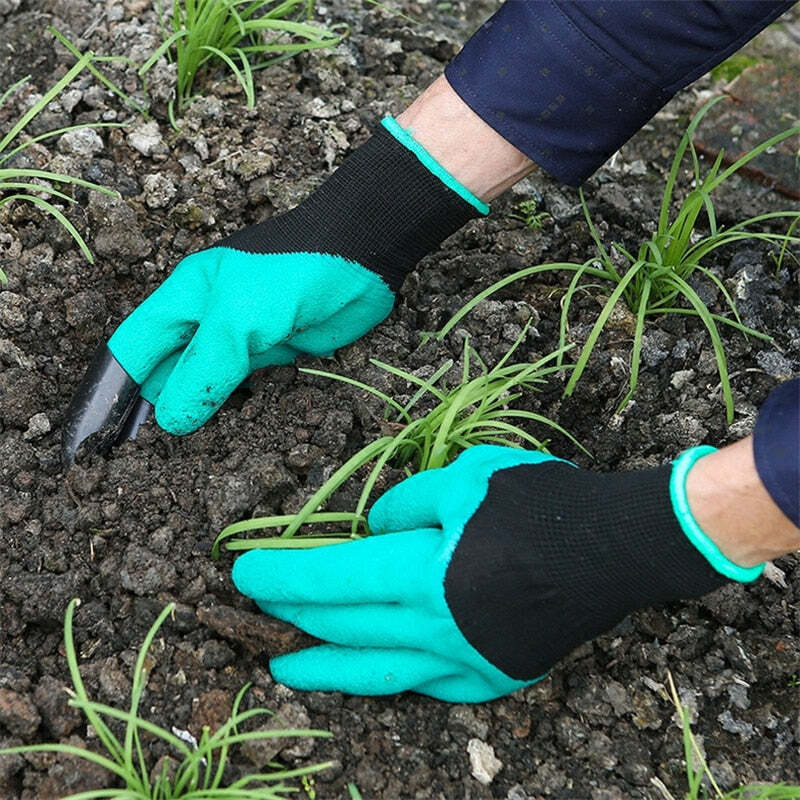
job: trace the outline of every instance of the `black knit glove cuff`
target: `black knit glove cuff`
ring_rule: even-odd
[[[341,256],[378,273],[395,292],[407,274],[424,256],[438,248],[441,242],[471,219],[488,212],[488,207],[461,186],[392,119],[386,119],[367,142],[350,155],[334,173],[302,203],[292,211],[243,230],[221,241],[218,245],[255,253],[315,252]]]

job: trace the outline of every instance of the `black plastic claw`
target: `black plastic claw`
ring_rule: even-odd
[[[127,438],[134,438],[139,425],[148,418],[152,406],[139,395],[139,385],[127,373],[104,344],[96,352],[84,377],[76,390],[66,414],[62,434],[61,458],[65,467],[73,463],[79,447],[86,442],[91,452],[107,452],[111,447]]]
[[[140,395],[125,419],[118,435],[113,444],[116,446],[121,444],[127,440],[135,440],[139,427],[150,419],[153,414],[154,406]]]

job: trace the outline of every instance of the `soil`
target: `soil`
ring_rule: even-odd
[[[90,456],[63,472],[58,455],[64,411],[94,349],[185,255],[244,225],[291,207],[362,141],[385,113],[397,113],[434,77],[496,3],[393,3],[420,23],[366,4],[337,0],[317,9],[322,22],[348,21],[351,35],[334,51],[305,54],[257,74],[257,105],[249,110],[232,79],[213,74],[175,132],[165,116],[174,75],[165,63],[151,76],[147,98],[131,68],[108,63],[103,69],[152,108],[150,123],[85,75],[29,127],[31,134],[86,120],[126,122],[91,136],[48,139],[27,150],[18,162],[76,174],[119,190],[119,199],[77,189],[69,215],[97,256],[90,266],[61,226],[27,204],[0,208],[0,263],[9,276],[0,305],[0,746],[51,740],[93,747],[93,733],[67,702],[62,618],[69,599],[80,597],[74,630],[88,693],[102,702],[125,706],[136,649],[167,601],[179,604],[153,646],[151,673],[143,707],[149,720],[200,735],[203,724],[219,725],[241,685],[253,682],[246,703],[276,710],[290,724],[331,730],[331,740],[281,741],[274,758],[292,767],[331,759],[307,796],[342,799],[352,781],[366,798],[554,798],[582,800],[659,797],[650,779],[659,778],[678,797],[686,790],[682,740],[663,686],[671,669],[719,785],[728,789],[744,781],[796,781],[800,773],[800,565],[795,555],[780,560],[771,580],[728,586],[701,600],[642,610],[563,660],[548,679],[511,697],[476,706],[450,705],[412,694],[380,699],[292,691],[271,679],[267,657],[308,644],[308,638],[264,616],[231,586],[229,553],[216,563],[208,551],[223,525],[250,515],[292,512],[346,457],[379,433],[382,407],[352,388],[282,367],[255,375],[202,430],[180,439],[151,426],[106,457]],[[745,323],[775,336],[775,346],[724,331],[737,413],[727,426],[711,344],[699,322],[683,317],[653,319],[646,334],[638,393],[623,414],[614,411],[626,388],[631,319],[623,312],[605,335],[573,397],[563,398],[560,378],[522,402],[567,427],[596,457],[593,462],[561,436],[552,440],[551,450],[595,470],[628,470],[665,462],[701,441],[719,446],[749,433],[759,405],[777,383],[800,372],[800,288],[796,261],[777,271],[766,246],[743,242],[709,264],[735,295]],[[537,173],[494,204],[491,217],[468,224],[406,280],[393,314],[371,334],[327,360],[301,362],[365,379],[402,397],[410,389],[368,364],[371,357],[428,375],[448,357],[459,358],[465,331],[488,364],[497,360],[534,316],[519,358],[534,359],[556,348],[559,302],[570,276],[562,274],[514,285],[476,309],[445,342],[420,345],[420,331],[436,330],[474,293],[515,269],[547,260],[583,260],[593,247],[574,192]],[[3,130],[74,61],[44,30],[53,24],[81,48],[143,62],[160,39],[156,10],[148,0],[104,4],[80,0],[0,0],[1,87],[31,72],[31,81],[0,110]],[[652,227],[671,154],[692,111],[714,87],[707,76],[682,93],[587,183],[587,199],[604,236],[634,246]],[[0,796],[48,799],[109,784],[111,777],[82,762],[45,755],[0,758]],[[719,223],[798,205],[767,188],[735,177],[717,198]],[[586,289],[574,303],[570,336],[581,343],[596,318],[603,289]],[[472,776],[473,739],[491,746],[503,767],[486,786]],[[536,233],[508,214],[534,192],[549,216]],[[766,56],[794,45],[786,28],[773,28],[757,39]],[[231,772],[256,770],[264,753],[235,753]],[[696,282],[707,303],[721,313],[724,301],[710,283]],[[334,507],[351,508],[360,487],[354,484],[336,498]],[[153,764],[163,751],[149,743]],[[690,188],[684,172],[678,194]]]

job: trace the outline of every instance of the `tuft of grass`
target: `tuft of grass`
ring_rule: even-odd
[[[83,238],[61,209],[45,198],[56,198],[67,203],[73,203],[75,199],[65,192],[69,186],[79,186],[114,196],[117,192],[77,177],[45,170],[17,167],[13,165],[13,159],[29,147],[35,144],[71,131],[90,128],[119,127],[118,123],[91,123],[68,126],[30,137],[24,135],[25,127],[50,103],[84,70],[92,67],[93,53],[86,53],[79,56],[76,64],[18,119],[0,139],[0,207],[19,201],[30,203],[53,217],[67,230],[90,263],[95,263],[92,254]],[[29,75],[13,84],[0,94],[0,107],[29,80]],[[8,281],[5,273],[0,268],[0,284]]]
[[[372,359],[374,365],[418,388],[405,406],[376,388],[355,379],[313,369],[301,369],[306,373],[341,381],[376,396],[386,404],[387,413],[397,414],[395,418],[383,427],[392,431],[365,446],[343,464],[314,494],[296,514],[249,519],[227,526],[217,537],[212,549],[213,558],[218,558],[221,545],[230,551],[269,547],[306,547],[335,543],[369,534],[364,511],[377,480],[387,465],[404,469],[406,474],[446,466],[463,450],[479,443],[492,443],[520,448],[523,442],[544,451],[548,444],[517,425],[516,421],[542,424],[562,434],[589,454],[564,428],[542,414],[508,407],[524,393],[536,389],[550,375],[565,368],[556,363],[563,351],[559,350],[533,363],[510,364],[509,360],[529,331],[530,321],[498,363],[489,370],[465,337],[460,381],[449,389],[442,380],[454,364],[448,359],[427,381],[397,367]],[[367,465],[371,465],[354,512],[325,512],[320,510],[338,488]],[[296,535],[303,524],[349,524],[349,531],[312,536]],[[279,537],[252,539],[230,538],[251,530],[284,527]],[[414,419],[410,412],[424,397],[433,402],[433,409]],[[471,377],[473,364],[478,365],[478,375]]]
[[[98,765],[115,775],[124,788],[104,788],[71,794],[61,800],[89,800],[94,797],[116,800],[278,800],[297,791],[298,787],[286,781],[305,776],[330,766],[328,762],[291,770],[277,769],[270,772],[246,775],[225,786],[223,782],[230,751],[233,746],[248,741],[290,737],[331,737],[330,732],[315,730],[274,729],[243,732],[239,728],[246,722],[272,713],[264,709],[239,710],[249,683],[236,696],[229,719],[213,734],[205,726],[198,742],[189,743],[174,733],[141,718],[139,709],[151,664],[148,653],[156,634],[176,606],[172,602],[161,612],[143,640],[134,669],[129,710],[122,710],[93,701],[88,696],[80,674],[72,630],[74,612],[80,601],[73,598],[66,610],[64,644],[73,689],[69,691],[70,705],[81,710],[108,755],[66,744],[39,744],[1,749],[0,755],[10,754],[55,753],[77,757]],[[167,758],[159,771],[152,771],[144,756],[143,735],[162,741],[179,757],[172,769]],[[106,720],[124,724],[124,736],[118,737]]]
[[[335,46],[346,34],[347,26],[336,26],[330,30],[309,23],[314,7],[314,0],[173,0],[170,18],[166,23],[162,12],[163,42],[139,70],[142,77],[164,54],[177,64],[177,83],[175,103],[170,103],[170,113],[174,125],[174,113],[182,111],[194,97],[195,81],[202,72],[223,66],[232,73],[244,92],[249,108],[255,105],[254,72],[304,51]]]
[[[716,360],[728,423],[733,420],[734,408],[726,357],[719,326],[726,325],[744,334],[770,342],[772,338],[743,324],[730,294],[722,282],[703,262],[716,251],[735,242],[754,240],[781,246],[776,263],[779,271],[788,246],[800,243],[796,230],[800,212],[776,211],[748,218],[726,229],[718,228],[712,195],[734,174],[758,155],[787,138],[800,135],[800,126],[794,126],[762,142],[723,170],[723,151],[705,175],[701,173],[700,160],[692,141],[695,130],[709,110],[724,97],[718,97],[703,106],[690,122],[675,153],[663,192],[657,227],[651,238],[642,243],[635,255],[616,241],[606,248],[592,220],[582,190],[580,196],[584,215],[596,248],[596,255],[583,263],[557,263],[538,265],[518,271],[487,288],[456,313],[435,336],[442,338],[479,302],[510,283],[545,271],[568,270],[574,273],[563,298],[559,329],[559,347],[563,348],[567,338],[570,305],[577,291],[587,287],[581,280],[588,278],[610,284],[612,289],[581,351],[565,388],[565,395],[572,394],[617,303],[623,301],[636,318],[631,355],[629,386],[617,409],[618,413],[626,406],[636,391],[646,317],[655,315],[678,314],[698,317],[708,331]],[[723,297],[730,316],[714,313],[704,303],[689,282],[697,272],[711,281]],[[673,213],[674,195],[679,172],[687,150],[691,159],[695,186]],[[767,232],[753,228],[777,220],[788,220],[789,226],[785,234]],[[614,251],[627,267],[619,270],[610,251]],[[708,224],[708,234],[699,230],[703,220]]]
[[[691,730],[689,709],[681,704],[671,672],[667,672],[667,677],[670,697],[677,711],[682,731],[688,790],[683,796],[683,800],[797,800],[800,796],[800,786],[783,784],[753,784],[739,787],[725,794],[718,785]],[[666,800],[677,800],[660,779],[652,777],[651,782]]]

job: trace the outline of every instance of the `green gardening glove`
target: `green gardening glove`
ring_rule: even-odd
[[[235,586],[267,612],[331,643],[272,659],[270,666],[276,680],[298,689],[337,690],[368,696],[411,690],[451,702],[479,702],[505,695],[540,679],[566,652],[607,630],[633,610],[649,604],[702,595],[730,579],[754,580],[763,567],[744,569],[727,560],[693,520],[686,501],[685,477],[695,460],[713,448],[694,448],[669,466],[624,474],[594,474],[548,455],[485,444],[468,449],[450,466],[413,475],[375,502],[368,519],[375,536],[349,543],[308,550],[253,550],[237,559],[232,573]]]
[[[391,312],[395,291],[413,265],[471,218],[489,208],[453,179],[397,122],[388,117],[371,137],[317,190],[296,209],[241,231],[181,261],[169,278],[122,323],[93,363],[67,414],[62,453],[68,463],[82,441],[102,428],[115,428],[138,393],[155,406],[156,421],[171,434],[187,434],[206,422],[234,390],[255,368],[292,362],[299,353],[324,356],[362,336]]]

